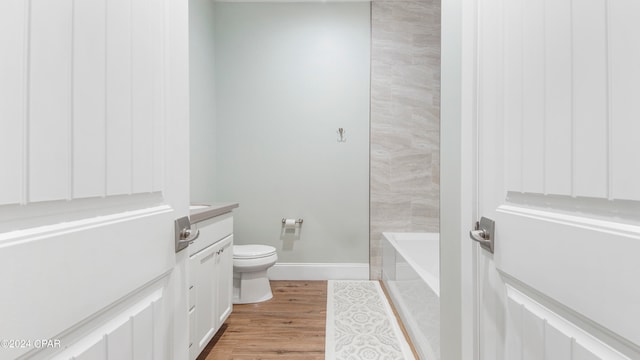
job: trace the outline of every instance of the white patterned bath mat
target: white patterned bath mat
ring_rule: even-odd
[[[378,281],[336,281],[330,280],[328,283],[325,358],[329,360],[358,360],[362,359],[411,360],[415,359],[409,345],[405,339]]]

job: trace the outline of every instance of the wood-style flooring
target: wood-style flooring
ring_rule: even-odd
[[[256,304],[234,305],[232,314],[199,357],[198,360],[222,360],[231,359],[238,360],[261,359],[324,359],[327,286],[327,281],[271,281],[272,291],[274,296],[271,300]]]

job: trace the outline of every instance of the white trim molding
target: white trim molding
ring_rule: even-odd
[[[351,2],[371,2],[377,0],[212,0],[215,2],[239,3],[327,3],[332,2],[330,3]]]
[[[271,280],[369,280],[369,265],[366,263],[277,263],[268,271],[268,275]]]
[[[513,302],[512,308],[516,311],[521,311],[526,310],[534,320],[529,320],[540,324],[546,341],[550,338],[554,337],[565,345],[565,349],[571,348],[572,353],[576,351],[575,348],[582,348],[596,357],[602,359],[611,359],[626,360],[631,359],[615,349],[584,329],[584,325],[577,325],[561,314],[547,307],[509,284],[506,284],[507,295],[510,302]],[[524,331],[523,319],[518,319],[511,322],[522,326],[512,330],[512,332]],[[555,329],[554,333],[550,333],[549,328]],[[523,334],[517,334],[517,336],[523,336]]]

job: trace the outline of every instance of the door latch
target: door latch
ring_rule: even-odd
[[[475,229],[469,233],[472,240],[479,242],[481,247],[486,250],[493,254],[494,252],[495,226],[495,221],[484,217],[482,217],[480,222],[476,222]]]

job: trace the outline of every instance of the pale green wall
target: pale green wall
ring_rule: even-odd
[[[215,191],[217,201],[238,201],[241,207],[235,211],[235,239],[236,244],[255,243],[271,245],[277,248],[280,262],[368,262],[369,192],[370,3],[215,3],[216,152]],[[299,239],[282,239],[281,221],[282,217],[304,218]],[[346,130],[347,143],[338,143],[336,131],[341,127]]]
[[[191,203],[209,203],[214,201],[215,177],[215,137],[216,133],[215,108],[215,79],[214,66],[215,62],[214,31],[214,3],[210,0],[189,0],[190,69],[190,193]]]

